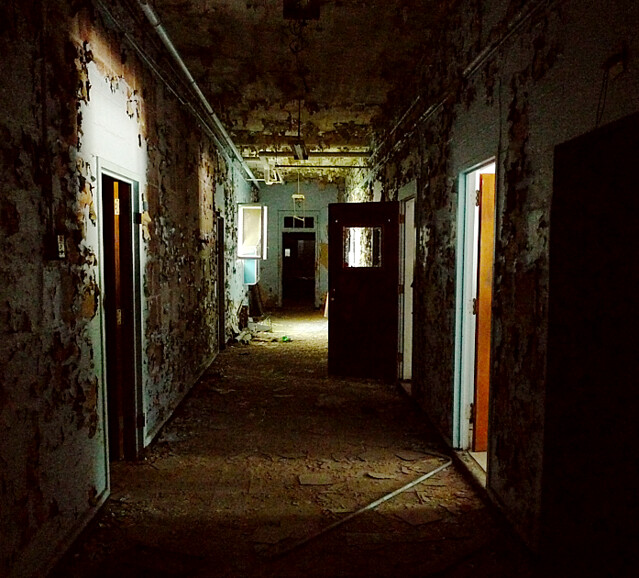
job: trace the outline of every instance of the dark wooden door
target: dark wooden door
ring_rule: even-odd
[[[639,113],[561,145],[555,149],[554,186],[551,211],[547,386],[545,393],[543,497],[542,504],[542,546],[553,562],[570,565],[564,575],[630,576],[636,573],[636,554],[639,549],[639,462],[637,458],[639,358],[637,351],[637,327],[639,323],[639,245],[637,237],[639,206],[639,187],[637,183],[637,160],[639,156]]]
[[[399,214],[399,202],[382,203],[353,203],[329,205],[329,373],[341,375],[381,378],[389,382],[397,379]]]
[[[103,226],[105,290],[104,301],[106,325],[107,393],[110,459],[134,458],[136,453],[135,387],[134,358],[133,263],[131,185],[107,175],[102,175],[103,201]]]

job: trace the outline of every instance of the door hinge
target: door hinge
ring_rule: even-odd
[[[405,216],[404,214],[400,214],[399,217],[399,224],[405,224]]]
[[[404,284],[400,284],[398,287],[398,294],[404,294]]]
[[[472,310],[472,314],[475,315],[477,315],[478,311],[478,300],[475,298],[473,298]]]
[[[146,424],[145,414],[144,413],[140,413],[137,417],[137,428],[144,428]]]
[[[469,413],[469,423],[474,423],[475,419],[475,408],[474,403],[472,403],[470,404]]]
[[[476,191],[475,204],[478,208],[480,206],[481,202],[481,189],[477,189]]]
[[[119,326],[123,325],[122,324],[122,310],[120,309],[116,309],[116,324]]]
[[[119,216],[120,214],[120,202],[119,198],[114,198],[114,214],[115,216]]]

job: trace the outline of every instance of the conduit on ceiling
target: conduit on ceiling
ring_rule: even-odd
[[[256,182],[257,180],[251,170],[246,163],[226,130],[217,116],[181,57],[153,9],[145,0],[138,0],[138,4],[168,51],[185,76],[190,86],[197,96],[213,123],[222,140],[229,148],[244,170],[251,181]]]

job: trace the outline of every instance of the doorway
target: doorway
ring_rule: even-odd
[[[316,241],[314,232],[299,232],[283,232],[282,237],[282,297],[284,306],[304,306],[313,307],[315,300],[315,247]]]
[[[109,454],[111,460],[136,458],[143,442],[144,415],[137,410],[141,407],[139,391],[140,379],[138,373],[141,366],[139,357],[141,349],[141,305],[137,279],[139,275],[139,243],[132,216],[137,210],[137,182],[101,170],[101,179],[103,274],[105,330],[105,353]]]
[[[468,449],[482,468],[487,470],[492,320],[492,294],[495,236],[495,162],[488,162],[462,176],[460,186],[458,263],[457,272],[457,299],[460,304],[457,309],[456,338],[456,373],[454,429],[454,445],[462,449]]]

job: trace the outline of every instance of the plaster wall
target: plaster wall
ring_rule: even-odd
[[[237,168],[228,163],[162,82],[145,67],[90,3],[42,2],[4,3],[0,7],[0,70],[7,81],[0,90],[0,272],[0,320],[0,576],[41,576],[91,518],[109,494],[109,470],[106,431],[106,391],[104,335],[100,167],[137,183],[141,214],[134,234],[139,244],[140,362],[139,404],[146,421],[139,439],[148,444],[218,349],[215,235],[211,220],[215,210],[227,215],[227,253],[232,255],[235,203],[252,199],[252,187],[243,181]],[[227,274],[227,303],[231,310],[245,298],[245,289],[230,265]],[[65,257],[57,259],[55,234],[63,239]]]
[[[268,249],[267,260],[261,262],[260,288],[266,305],[270,307],[281,306],[282,294],[281,289],[282,251],[281,247],[284,217],[294,215],[292,195],[297,193],[297,183],[265,186],[260,189],[260,202],[268,206],[269,215],[268,232]],[[316,249],[316,279],[315,306],[320,307],[328,290],[328,204],[337,202],[339,190],[337,185],[312,182],[301,182],[300,191],[306,198],[304,205],[305,215],[315,217]]]
[[[218,180],[215,192],[215,204],[218,214],[224,218],[225,238],[225,310],[226,329],[225,342],[230,339],[239,326],[239,313],[242,307],[248,304],[248,287],[243,284],[243,261],[237,257],[237,248],[238,240],[237,229],[238,213],[237,204],[242,203],[248,203],[257,201],[257,189],[245,180],[243,172],[237,168],[225,162],[221,165],[224,169],[226,178]]]
[[[452,441],[452,407],[455,365],[456,269],[459,231],[457,225],[460,174],[484,160],[497,157],[497,217],[492,345],[493,349],[487,490],[531,546],[538,545],[542,471],[548,287],[548,240],[550,233],[554,146],[595,128],[604,62],[627,45],[629,57],[625,71],[609,79],[601,125],[639,110],[639,42],[634,31],[639,20],[639,6],[634,2],[600,3],[582,0],[548,2],[485,2],[462,2],[450,18],[447,40],[442,43],[441,66],[431,80],[429,104],[443,103],[426,116],[407,137],[400,153],[390,157],[378,176],[391,195],[417,171],[419,186],[417,203],[418,253],[415,300],[416,330],[415,393],[444,436]],[[465,77],[458,76],[482,50],[492,45],[494,49]],[[533,8],[530,18],[518,19]]]

